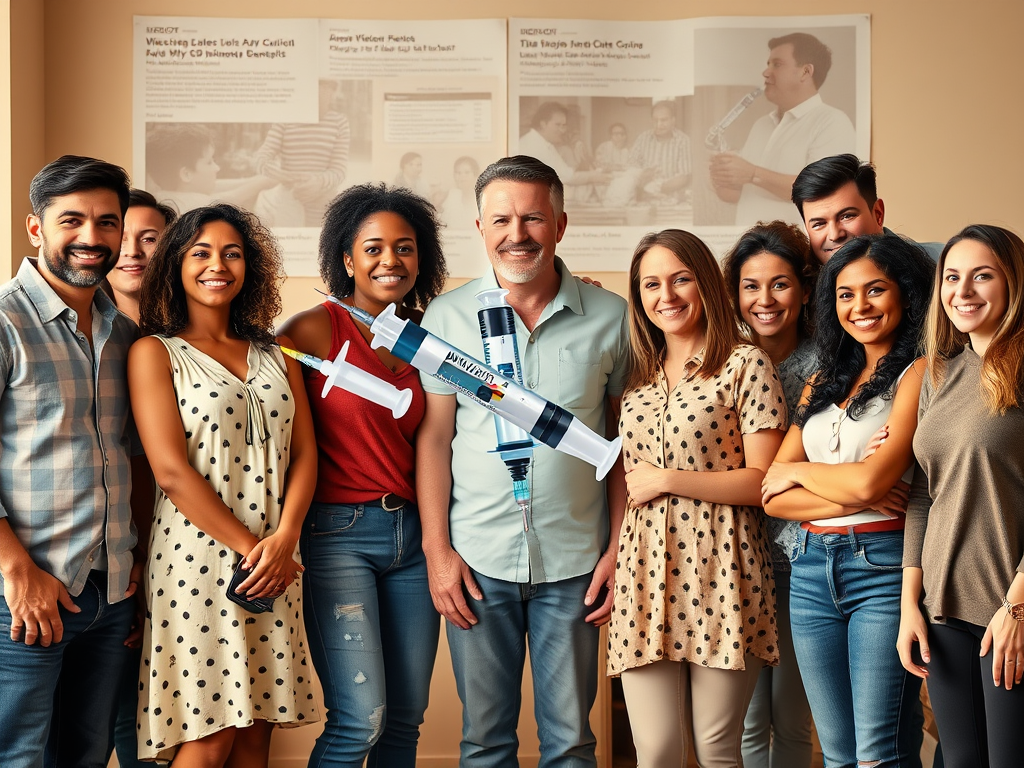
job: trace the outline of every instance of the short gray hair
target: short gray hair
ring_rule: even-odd
[[[546,185],[549,190],[552,208],[556,216],[560,216],[564,209],[564,187],[556,171],[538,159],[524,155],[503,158],[491,164],[478,176],[475,186],[475,192],[478,214],[482,214],[481,203],[483,191],[491,182],[503,180],[525,183],[538,183]]]

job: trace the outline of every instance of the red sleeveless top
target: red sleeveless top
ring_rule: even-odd
[[[330,315],[332,331],[330,360],[335,358],[346,340],[350,342],[346,361],[401,389],[412,389],[413,400],[406,414],[396,421],[389,409],[336,387],[331,389],[325,399],[320,396],[326,379],[319,371],[303,365],[304,379],[313,417],[319,457],[317,485],[313,501],[325,503],[356,504],[375,500],[390,492],[415,501],[414,468],[414,447],[415,433],[424,415],[425,398],[417,370],[410,364],[396,374],[382,363],[360,332],[351,316],[343,308],[326,301],[323,305]]]

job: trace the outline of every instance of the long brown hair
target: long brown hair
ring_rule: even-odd
[[[717,260],[704,243],[695,234],[677,229],[669,229],[656,233],[649,233],[642,238],[632,256],[629,273],[630,285],[628,299],[630,326],[630,343],[629,366],[626,383],[626,390],[647,385],[655,381],[665,356],[666,344],[664,333],[646,316],[640,296],[640,261],[653,246],[660,246],[669,250],[692,272],[703,308],[702,321],[705,333],[704,359],[696,373],[706,380],[720,371],[734,348],[742,341],[732,310],[727,288]]]
[[[958,331],[948,316],[941,300],[944,267],[947,255],[952,247],[963,240],[973,240],[987,247],[998,261],[1006,277],[1008,290],[1007,309],[983,355],[981,369],[981,385],[986,402],[994,414],[1021,405],[1021,393],[1024,370],[1024,241],[1014,233],[998,226],[977,224],[965,227],[947,243],[938,262],[937,275],[927,322],[926,351],[931,381],[934,387],[942,381],[946,361],[961,353],[969,338],[968,334]]]

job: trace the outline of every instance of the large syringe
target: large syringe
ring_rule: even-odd
[[[397,317],[394,304],[390,305],[375,318],[367,312],[348,305],[333,297],[328,297],[370,328],[374,336],[370,346],[375,348],[383,346],[394,355],[440,381],[527,432],[539,441],[554,449],[583,460],[595,466],[597,478],[602,479],[620,457],[621,437],[608,440],[595,433],[567,410],[531,391],[416,325]]]
[[[333,387],[338,387],[391,410],[395,419],[401,418],[407,411],[413,399],[413,392],[409,389],[399,389],[393,385],[345,361],[350,342],[346,340],[334,361],[326,360],[281,346],[282,352],[317,370],[327,378],[320,397],[325,398]]]
[[[476,295],[482,306],[478,311],[478,316],[486,363],[503,375],[522,386],[523,381],[520,363],[513,310],[506,300],[508,290],[501,288],[483,290]],[[522,512],[525,530],[529,530],[531,500],[528,474],[533,454],[533,439],[523,428],[513,425],[495,412],[494,419],[497,441],[496,450],[508,469],[513,482],[513,495]]]

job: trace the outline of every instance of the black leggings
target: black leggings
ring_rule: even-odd
[[[1024,682],[1008,691],[1003,687],[996,688],[992,681],[992,653],[979,658],[980,646],[986,628],[949,618],[947,625],[929,624],[931,659],[927,684],[938,728],[945,768],[1020,768],[1024,763],[1024,746],[1021,732],[1024,727]]]

